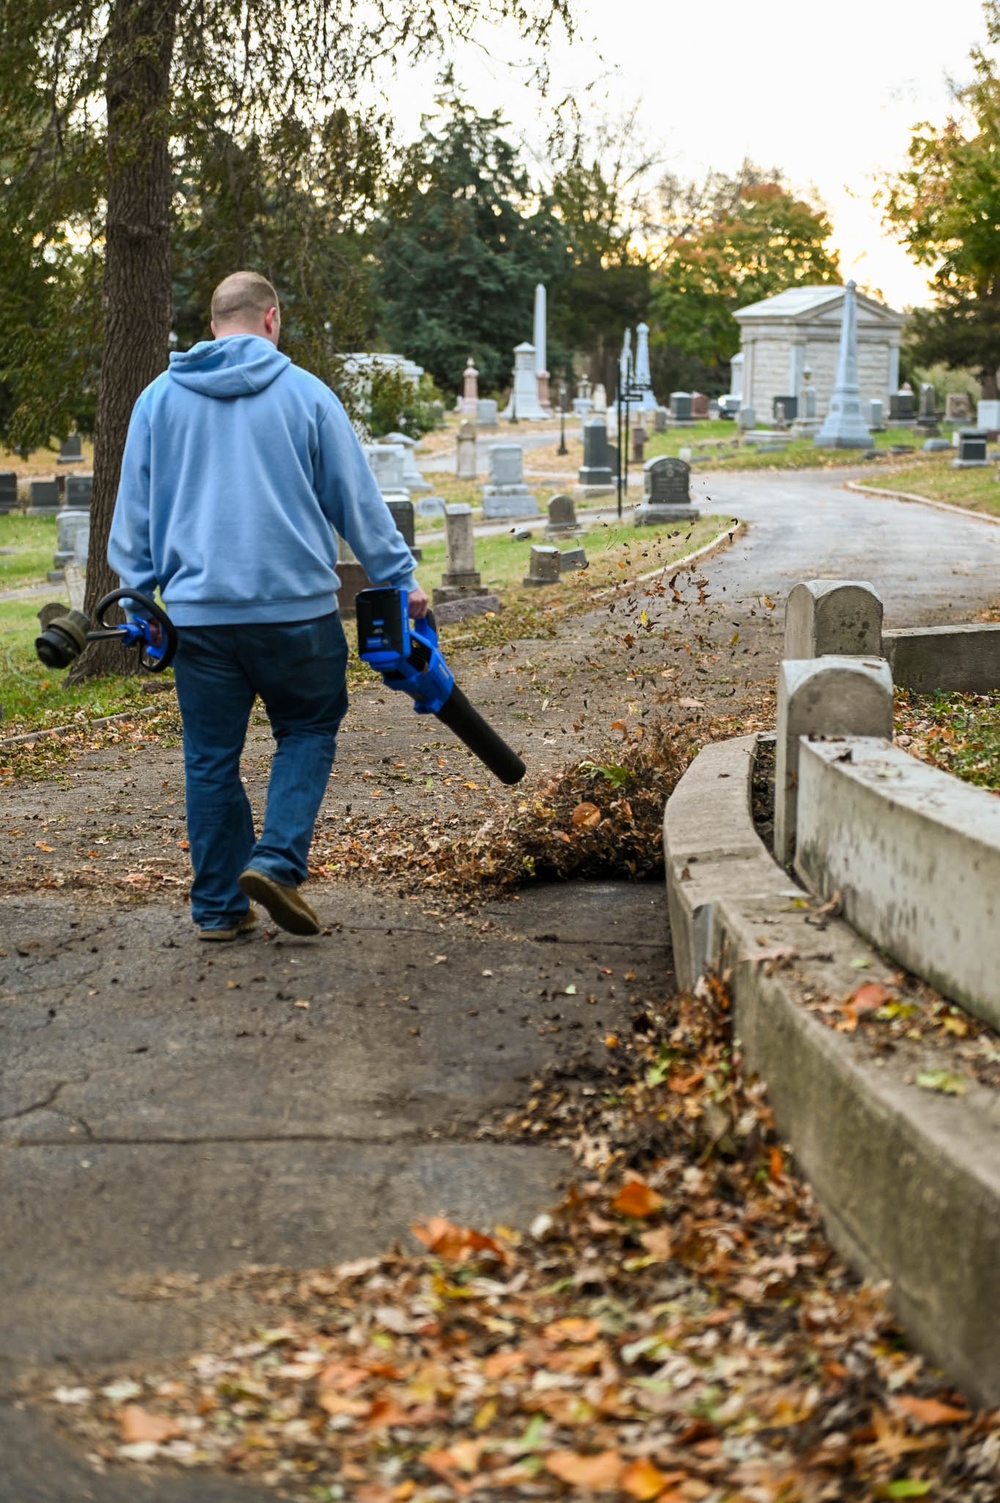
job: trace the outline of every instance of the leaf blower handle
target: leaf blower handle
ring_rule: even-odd
[[[456,683],[446,702],[437,713],[437,718],[451,730],[484,764],[503,784],[514,785],[522,779],[527,768],[523,761],[474,707]]]

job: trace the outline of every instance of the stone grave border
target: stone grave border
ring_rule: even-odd
[[[865,1276],[889,1281],[889,1298],[917,1344],[981,1405],[1000,1403],[1000,1312],[996,1271],[1000,1263],[1000,1115],[997,1093],[970,1080],[965,1096],[946,1097],[918,1088],[908,1065],[858,1049],[855,1039],[828,1028],[805,1004],[820,999],[843,1000],[863,981],[889,982],[898,967],[888,955],[942,985],[940,937],[931,963],[914,948],[910,930],[920,931],[920,905],[941,901],[937,884],[925,882],[921,893],[914,875],[927,867],[928,826],[933,850],[944,818],[953,862],[1000,861],[1000,831],[986,838],[978,810],[996,813],[994,796],[866,737],[799,743],[804,775],[798,787],[797,825],[805,846],[798,873],[829,899],[833,884],[860,884],[845,900],[846,919],[825,914],[820,932],[806,890],[773,858],[757,833],[751,814],[751,785],[757,749],[770,738],[758,734],[709,745],[695,758],[666,804],[664,834],[668,899],[678,985],[692,989],[710,969],[726,976],[733,1000],[735,1030],[748,1068],[765,1080],[778,1124],[817,1195],[831,1241]],[[880,843],[889,848],[878,861],[895,861],[902,872],[893,903],[879,913],[865,913],[864,855]],[[1000,627],[964,627],[884,633],[884,652],[905,635],[917,664],[921,637],[935,654],[950,631],[979,637],[987,660],[1000,662]],[[833,831],[863,829],[847,873]],[[846,657],[824,657],[820,640],[811,666],[835,679]],[[901,891],[915,898],[916,918],[901,922]],[[807,587],[820,602],[833,582],[823,581]],[[808,659],[782,663],[794,681]],[[863,665],[856,666],[880,681],[887,666]],[[969,990],[967,975],[945,989],[955,995]],[[959,963],[964,927],[960,922],[952,959]],[[902,797],[909,763],[916,785]],[[868,758],[870,775],[859,779],[857,762]],[[862,921],[880,950],[856,932]],[[779,720],[777,741],[790,732]]]

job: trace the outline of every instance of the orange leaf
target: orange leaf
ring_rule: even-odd
[[[574,826],[580,828],[595,828],[601,824],[601,810],[591,802],[583,801],[576,806],[572,812],[571,821]]]
[[[119,1423],[123,1441],[128,1444],[139,1442],[152,1442],[158,1444],[183,1436],[185,1432],[175,1421],[166,1416],[151,1413],[136,1404],[126,1404],[119,1413]]]
[[[622,1458],[617,1450],[609,1449],[592,1456],[587,1456],[568,1450],[555,1450],[545,1457],[546,1469],[568,1484],[588,1489],[609,1491],[618,1488],[624,1467]]]
[[[34,843],[36,848],[46,852],[52,852],[55,848],[41,841],[37,841]]]
[[[493,1238],[469,1228],[461,1227],[443,1217],[432,1217],[425,1225],[415,1224],[410,1228],[414,1236],[432,1253],[448,1261],[463,1262],[477,1252],[489,1252],[503,1263],[509,1260],[504,1248]]]
[[[628,1465],[621,1476],[620,1485],[624,1492],[642,1503],[657,1498],[671,1479],[666,1475],[648,1458],[639,1458]],[[678,1474],[674,1473],[672,1478],[677,1479]]]
[[[923,1425],[930,1426],[953,1424],[962,1422],[970,1418],[970,1411],[954,1407],[932,1398],[922,1398],[910,1395],[900,1395],[895,1402],[896,1407]]]
[[[641,1179],[636,1178],[626,1181],[612,1202],[612,1209],[621,1215],[642,1219],[651,1215],[663,1206],[663,1197]]]
[[[554,1341],[561,1342],[586,1343],[592,1341],[599,1336],[601,1327],[599,1320],[569,1316],[550,1323],[544,1329],[545,1336]]]
[[[894,994],[880,983],[869,981],[858,987],[842,1004],[842,1009],[847,1015],[857,1019],[872,1013],[895,999]]]

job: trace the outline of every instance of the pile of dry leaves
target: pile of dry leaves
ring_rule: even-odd
[[[679,1503],[836,1503],[846,1500],[928,1498],[940,1503],[994,1503],[1000,1487],[1000,1411],[976,1413],[908,1348],[878,1291],[854,1281],[825,1242],[810,1197],[785,1157],[759,1086],[744,1078],[732,1045],[726,992],[719,987],[640,1014],[632,1040],[607,1039],[615,1065],[607,1080],[584,1087],[544,1083],[510,1128],[532,1135],[539,1126],[572,1144],[580,1177],[558,1208],[539,1217],[528,1234],[474,1231],[439,1219],[413,1229],[423,1252],[389,1254],[324,1271],[263,1270],[244,1276],[261,1308],[257,1328],[188,1362],[56,1391],[54,1402],[90,1451],[109,1465],[160,1463],[228,1470],[296,1499],[396,1503],[587,1496]]]

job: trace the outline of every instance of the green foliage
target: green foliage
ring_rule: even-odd
[[[443,391],[457,390],[470,354],[479,372],[481,391],[498,390],[510,379],[513,349],[530,334],[535,285],[541,282],[551,287],[563,273],[566,258],[556,223],[547,204],[538,203],[498,111],[484,117],[471,108],[446,74],[436,116],[425,119],[423,136],[403,154],[396,178],[384,202],[376,237],[379,266],[374,285],[381,304],[380,343],[422,364]]]
[[[732,312],[795,286],[835,282],[840,278],[837,257],[826,245],[833,228],[823,209],[794,195],[776,169],[768,174],[746,161],[735,179],[713,173],[702,186],[665,179],[662,190],[667,221],[668,243],[657,267],[653,298],[656,325],[651,342],[716,371],[716,386],[726,375],[727,364],[739,348],[740,334]]]
[[[980,373],[985,396],[996,396],[996,373],[1000,363],[1000,82],[995,59],[979,48],[972,52],[973,81],[956,93],[956,113],[940,127],[925,122],[915,129],[909,148],[909,167],[887,184],[883,200],[886,222],[917,263],[934,268],[931,284],[936,299],[932,308],[914,310],[908,338],[912,359],[925,365],[940,361],[954,368],[968,367]],[[984,4],[989,42],[1000,41],[1000,10],[995,0]]]
[[[416,438],[438,426],[442,409],[441,396],[429,375],[424,373],[416,384],[399,369],[387,366],[376,366],[369,385],[367,425],[373,437],[377,438],[397,430]]]

